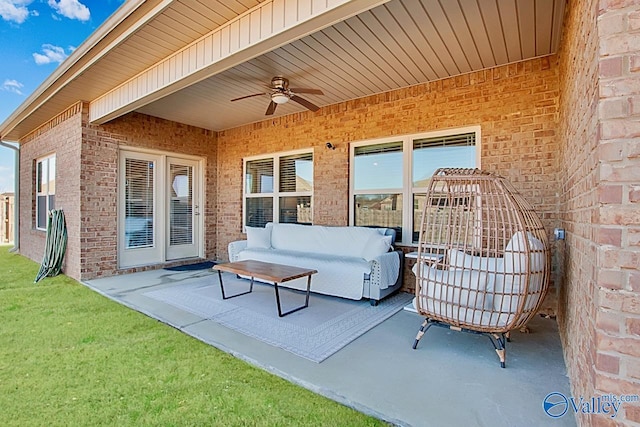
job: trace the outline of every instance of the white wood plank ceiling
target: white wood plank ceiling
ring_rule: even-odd
[[[325,95],[301,95],[321,107],[347,100],[504,64],[555,53],[559,45],[566,0],[392,0],[384,4],[325,28],[137,109],[146,114],[218,131],[265,119],[265,111],[270,101],[268,95],[230,102],[234,98],[264,91],[273,76],[286,76],[293,87],[321,88]],[[92,101],[228,22],[261,4],[261,0],[147,0],[126,18],[123,26],[117,26],[102,39],[82,58],[70,66],[63,76],[74,74],[60,88],[53,84],[42,89],[42,93],[27,102],[21,114],[7,120],[12,122],[3,128],[3,139],[20,138],[79,100]],[[273,0],[284,7],[285,16],[292,5],[299,11],[330,4],[333,0]],[[298,104],[290,102],[279,106],[273,117],[306,110]]]
[[[283,76],[289,79],[292,87],[320,88],[325,95],[300,95],[319,106],[324,106],[416,84],[555,53],[559,43],[566,0],[393,0],[387,3],[284,46],[138,109],[143,113],[209,129],[222,130],[265,119],[265,111],[270,101],[268,95],[230,102],[234,98],[264,91],[273,76]],[[298,104],[289,102],[278,107],[273,117],[306,110]]]

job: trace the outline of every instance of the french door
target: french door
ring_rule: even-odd
[[[118,259],[120,268],[161,263],[166,261],[200,256],[203,252],[202,243],[202,221],[200,213],[201,183],[201,160],[146,152],[122,151],[120,153],[119,176],[119,209],[118,220],[119,230]]]

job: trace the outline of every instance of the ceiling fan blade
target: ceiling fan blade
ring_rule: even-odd
[[[320,89],[300,88],[290,88],[289,90],[294,93],[303,93],[319,95],[324,95],[324,94]]]
[[[266,111],[265,115],[270,115],[274,114],[275,111],[278,104],[272,101],[271,101]]]
[[[298,103],[302,105],[308,109],[312,111],[318,111],[320,107],[319,107],[307,100],[298,96],[294,95],[289,98],[293,101]]]
[[[266,95],[266,93],[255,93],[257,94],[253,94],[237,98],[229,100],[231,101],[231,102],[240,100],[257,96]]]

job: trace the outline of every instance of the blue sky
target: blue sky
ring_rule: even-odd
[[[108,18],[125,0],[0,0],[0,52],[2,60],[0,67],[0,123],[4,122],[8,117],[56,68],[60,63]],[[0,193],[14,190],[13,151],[4,147],[0,147]]]

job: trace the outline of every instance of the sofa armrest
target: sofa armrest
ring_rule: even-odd
[[[242,240],[238,241],[234,241],[229,243],[228,248],[229,261],[234,262],[238,260],[239,253],[247,247],[247,240]]]
[[[400,250],[395,250],[397,251],[388,252],[378,256],[371,261],[372,269],[370,276],[370,286],[374,286],[380,289],[385,289],[398,283],[402,279],[401,264],[403,258]]]

